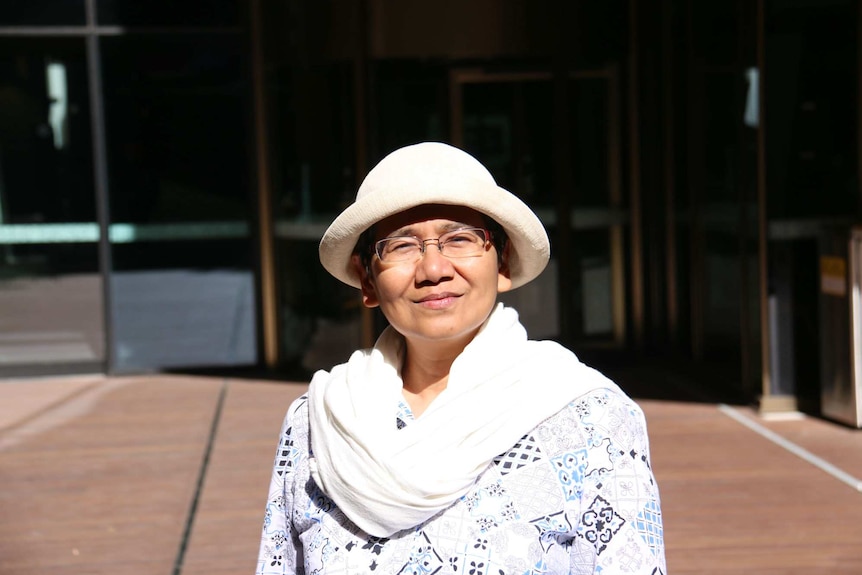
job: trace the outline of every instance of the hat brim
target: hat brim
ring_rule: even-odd
[[[320,261],[327,271],[341,281],[355,288],[360,288],[360,278],[350,259],[361,234],[376,223],[388,217],[420,205],[439,204],[465,206],[490,217],[503,227],[510,241],[508,265],[513,289],[522,286],[538,276],[547,265],[550,255],[550,247],[547,232],[535,213],[519,198],[505,189],[486,181],[470,181],[463,179],[448,182],[447,187],[425,182],[420,179],[407,190],[388,194],[367,194],[345,209],[332,223],[324,234],[319,246]]]

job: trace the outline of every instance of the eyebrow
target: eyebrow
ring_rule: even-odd
[[[465,228],[477,227],[472,225],[461,222],[449,222],[438,226],[438,233],[442,234],[450,231]],[[406,236],[417,237],[414,231],[414,224],[413,224],[397,229],[385,237],[401,237]]]

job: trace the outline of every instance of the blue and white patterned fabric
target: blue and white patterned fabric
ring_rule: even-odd
[[[489,466],[466,496],[421,525],[386,538],[368,536],[354,525],[315,484],[309,473],[310,446],[307,397],[300,397],[289,409],[283,425],[270,488],[256,574],[446,575],[609,574],[662,574],[666,572],[659,494],[650,465],[646,425],[640,408],[626,395],[611,389],[596,389],[577,399],[532,430]],[[414,417],[404,402],[393,416],[393,426],[409,426]]]

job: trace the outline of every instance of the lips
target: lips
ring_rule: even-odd
[[[459,294],[448,292],[444,292],[440,293],[436,293],[427,295],[415,301],[418,303],[425,303],[443,300],[455,298],[459,297]]]
[[[436,310],[440,311],[452,308],[460,296],[459,294],[448,292],[441,292],[427,295],[416,301],[419,306],[427,310]]]

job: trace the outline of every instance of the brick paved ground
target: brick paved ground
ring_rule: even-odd
[[[0,575],[47,573],[54,575],[229,575],[253,572],[268,480],[281,418],[289,402],[305,389],[305,385],[230,378],[161,375],[118,378],[92,376],[0,382]],[[751,408],[704,402],[638,398],[648,418],[654,468],[662,493],[669,573],[748,573],[771,574],[862,573],[862,493],[766,437],[770,432],[856,478],[862,477],[862,432],[813,418],[763,422]]]

